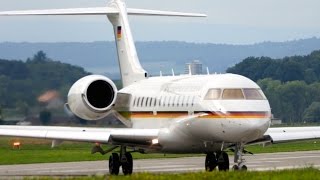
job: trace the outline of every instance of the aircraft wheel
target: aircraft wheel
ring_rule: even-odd
[[[205,167],[206,171],[212,172],[210,171],[212,171],[216,168],[217,164],[217,160],[215,154],[213,153],[208,153],[206,156],[205,163]]]
[[[243,171],[247,171],[247,167],[248,166],[244,165],[240,167],[240,170]]]
[[[122,165],[122,170],[124,175],[131,175],[133,171],[133,159],[131,153],[127,152],[125,154],[126,158],[126,162],[123,162]]]
[[[120,162],[119,155],[116,153],[112,153],[112,154],[109,158],[109,173],[112,175],[117,175],[119,174]]]
[[[222,151],[223,152],[218,153],[218,165],[219,171],[228,171],[229,169],[229,158],[227,153]]]
[[[231,168],[235,171],[238,171],[239,170],[239,166],[237,165],[235,165]]]

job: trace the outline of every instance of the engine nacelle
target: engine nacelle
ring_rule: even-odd
[[[84,77],[79,80],[73,85],[69,91],[68,96],[68,105],[71,111],[77,116],[83,119],[90,120],[96,120],[101,119],[108,115],[108,113],[112,108],[116,100],[117,96],[117,88],[113,82],[113,81],[106,77],[101,75],[90,75],[85,77]]]

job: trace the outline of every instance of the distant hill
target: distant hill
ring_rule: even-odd
[[[302,55],[306,55],[315,50],[320,49],[320,38],[311,38],[307,39],[283,42],[265,42],[256,44],[248,45],[209,44],[209,43],[202,44],[170,41],[156,42],[138,42],[136,43],[139,56],[143,65],[150,74],[157,75],[161,69],[165,73],[169,73],[173,67],[176,72],[184,72],[184,64],[196,59],[204,63],[204,67],[208,66],[211,72],[224,72],[228,67],[232,66],[246,58],[252,56],[256,57],[267,56],[273,58],[282,58],[286,56]],[[16,59],[25,60],[40,50],[42,50],[50,57],[64,62],[83,67],[88,71],[95,73],[101,73],[106,74],[114,78],[119,74],[117,58],[116,49],[114,42],[71,43],[11,43],[0,43],[0,58],[5,59]]]

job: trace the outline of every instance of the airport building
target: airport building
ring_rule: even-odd
[[[202,65],[203,66],[201,62],[199,60],[195,60],[190,63],[186,63],[185,68],[185,74],[190,74],[189,70],[191,70],[191,74],[194,75],[204,74],[203,73],[203,69]]]

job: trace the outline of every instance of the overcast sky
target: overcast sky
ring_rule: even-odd
[[[173,40],[193,42],[212,43],[244,44],[248,44],[266,41],[283,41],[315,37],[320,37],[320,1],[318,0],[126,0],[127,7],[140,8],[206,13],[208,17],[204,18],[140,17],[129,17],[135,40],[140,41],[152,41]],[[95,16],[87,17],[79,16],[77,17],[0,17],[0,42],[9,41],[22,42],[20,41],[37,42],[64,42],[68,41],[83,42],[114,40],[111,27],[105,16]],[[104,6],[109,1],[101,0],[16,0],[0,0],[0,11],[11,10],[63,8]]]

